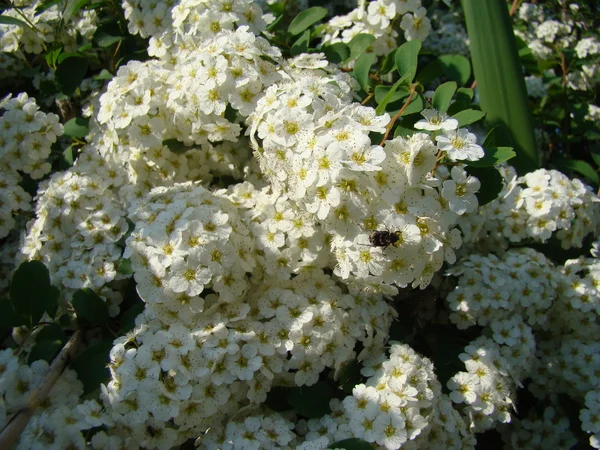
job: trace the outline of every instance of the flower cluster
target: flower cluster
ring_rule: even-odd
[[[14,215],[21,211],[30,211],[32,197],[20,186],[22,179],[21,173],[27,174],[34,179],[40,179],[51,170],[51,164],[47,161],[51,151],[51,146],[64,131],[57,115],[51,113],[47,114],[40,111],[34,98],[29,98],[26,93],[21,93],[15,98],[8,97],[0,103],[0,108],[5,110],[0,119],[0,238],[6,237],[15,224]]]
[[[593,435],[590,438],[590,445],[594,448],[600,448],[600,391],[594,390],[587,393],[585,397],[585,408],[580,411],[579,416],[581,423],[582,430]]]
[[[429,19],[426,15],[427,11],[421,4],[421,0],[374,0],[369,2],[363,1],[358,2],[358,6],[348,14],[341,16],[336,16],[327,23],[322,32],[322,44],[327,45],[339,42],[348,43],[357,35],[362,33],[374,36],[376,39],[371,46],[375,55],[384,55],[397,47],[398,33],[391,24],[399,22],[401,28],[404,32],[404,37],[407,41],[417,39],[424,41],[431,31],[431,24]]]
[[[454,227],[459,216],[476,209],[479,181],[467,175],[461,164],[455,164],[450,171],[438,162],[440,157],[450,161],[480,159],[484,152],[475,142],[475,136],[464,129],[456,130],[458,122],[432,110],[424,111],[425,119],[414,125],[419,129],[431,132],[442,130],[435,142],[429,133],[417,133],[407,138],[398,137],[385,141],[384,147],[372,143],[368,133],[384,132],[390,116],[377,116],[374,110],[347,101],[348,84],[344,75],[325,73],[328,67],[314,60],[315,74],[307,70],[293,72],[293,78],[272,85],[258,103],[256,111],[251,118],[251,136],[262,171],[275,189],[286,193],[300,211],[310,214],[331,235],[336,264],[335,274],[360,286],[396,292],[388,285],[425,287],[445,260],[454,262],[454,251],[461,243],[459,230]],[[396,236],[392,246],[372,246],[369,237],[372,232],[385,230]]]
[[[133,62],[120,68],[116,77],[110,82],[107,92],[101,97],[98,115],[99,129],[94,138],[93,143],[105,159],[123,167],[127,175],[128,182],[121,194],[131,203],[140,198],[154,186],[166,186],[190,180],[198,180],[208,184],[218,175],[241,176],[240,168],[247,164],[250,154],[240,135],[242,128],[238,122],[253,110],[264,87],[279,77],[274,64],[265,59],[278,58],[278,50],[269,46],[263,38],[256,37],[244,26],[233,32],[225,31],[201,45],[197,52],[175,64],[153,60],[145,63]],[[239,114],[240,119],[224,114],[228,107]]]
[[[392,342],[389,358],[385,360],[377,359],[378,364],[374,366],[367,364],[362,373],[371,375],[366,383],[354,386],[353,395],[343,399],[343,407],[353,436],[392,450],[413,444],[411,448],[436,448],[436,445],[443,445],[447,448],[473,448],[474,441],[462,418],[442,393],[440,384],[435,375],[433,364],[426,358],[419,355],[407,345]]]
[[[123,5],[125,17],[128,21],[128,29],[131,34],[137,34],[145,38],[150,37],[148,51],[149,55],[167,59],[192,52],[196,53],[198,44],[209,40],[223,31],[233,31],[242,27],[248,27],[255,36],[266,30],[266,24],[274,19],[271,15],[264,16],[259,6],[251,0],[208,0],[199,2],[187,0],[182,0],[173,2],[163,1],[159,2],[146,0],[124,0]]]
[[[570,179],[565,175],[555,170],[540,169],[518,178],[515,171],[511,166],[505,166],[502,171],[505,184],[497,199],[481,208],[476,215],[466,216],[461,222],[461,228],[465,234],[465,241],[473,241],[489,239],[499,247],[507,246],[508,242],[515,243],[530,240],[544,242],[554,235],[560,241],[563,248],[581,247],[583,239],[589,234],[597,232],[600,221],[599,199],[595,196],[590,187],[585,185],[578,179]]]
[[[76,51],[78,44],[77,39],[91,40],[96,30],[96,13],[94,9],[78,9],[69,20],[69,26],[61,27],[57,33],[59,23],[61,23],[63,12],[67,5],[66,1],[57,2],[50,6],[45,5],[43,1],[35,0],[31,1],[25,0],[14,1],[14,7],[3,12],[4,16],[26,21],[29,26],[24,26],[6,23],[0,24],[0,52],[13,53],[20,55],[27,53],[39,54],[43,52],[48,44],[59,42],[65,46],[65,51]]]
[[[436,54],[457,54],[469,56],[469,39],[465,27],[463,23],[463,19],[459,13],[455,13],[440,9],[435,9],[432,13],[432,28],[430,36],[423,44],[424,48],[430,49]]]
[[[123,182],[123,175],[113,169],[90,147],[86,147],[73,167],[62,173],[58,172],[39,186],[35,211],[37,218],[29,223],[21,248],[22,258],[41,260],[50,271],[52,282],[60,286],[64,295],[80,288],[92,288],[109,300],[111,315],[117,315],[122,295],[105,286],[109,282],[124,277],[115,272],[122,252],[119,242],[128,230],[125,211],[118,197],[118,189]]]
[[[452,312],[448,318],[461,329],[476,325],[485,326],[490,325],[494,326],[501,320],[522,316],[526,323],[532,326],[543,325],[548,319],[549,311],[556,297],[556,291],[561,277],[553,265],[544,255],[528,248],[508,250],[500,259],[492,254],[484,256],[474,254],[466,258],[448,270],[447,274],[460,277],[455,288],[447,295],[446,300]],[[511,340],[517,341],[517,336],[513,336]]]
[[[576,437],[570,428],[569,418],[563,410],[554,401],[554,405],[548,406],[542,411],[538,412],[532,408],[526,416],[521,418],[515,418],[511,424],[499,427],[502,438],[507,447],[528,450],[533,450],[543,448],[549,448],[564,449],[573,448],[577,443]]]

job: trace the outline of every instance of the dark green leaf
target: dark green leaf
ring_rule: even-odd
[[[596,149],[590,152],[590,154],[592,158],[598,167],[600,167],[600,151]]]
[[[334,443],[329,445],[327,449],[333,449],[356,450],[372,450],[374,449],[373,445],[361,439],[357,438],[348,438],[350,439],[345,439]]]
[[[425,66],[418,74],[415,80],[424,85],[442,76],[443,74],[444,66],[440,60],[436,59]]]
[[[49,324],[44,326],[36,336],[35,344],[29,356],[28,360],[29,364],[37,360],[43,359],[50,363],[58,353],[68,339],[61,327],[55,324]]]
[[[275,29],[282,21],[283,17],[283,15],[279,15],[276,19],[267,26],[267,31],[271,31]]]
[[[320,7],[312,7],[300,13],[293,19],[288,28],[288,33],[295,36],[303,32],[307,29],[312,25],[318,22],[327,16],[327,9]]]
[[[66,170],[73,165],[74,159],[74,149],[73,145],[71,145],[65,149],[62,154],[62,159],[60,160],[59,167],[62,170]]]
[[[59,64],[66,60],[70,58],[82,58],[82,55],[78,52],[64,52],[66,53],[61,53],[58,55],[57,62]]]
[[[285,387],[281,386],[275,386],[268,392],[266,400],[264,404],[269,408],[277,412],[282,412],[290,410],[291,406],[288,402],[287,397],[289,392],[292,388]]]
[[[132,267],[131,260],[128,258],[124,258],[119,261],[117,268],[117,272],[124,275],[130,275],[134,273],[134,271]]]
[[[329,384],[320,381],[310,387],[304,386],[291,388],[287,395],[288,401],[293,408],[295,412],[307,418],[319,418],[331,411],[329,404],[330,400],[334,397],[334,390]]]
[[[419,94],[414,96],[409,105],[404,111],[402,115],[402,117],[412,114],[418,113],[422,111],[424,109],[425,105],[425,101],[422,96],[422,95]]]
[[[10,328],[17,327],[22,325],[26,325],[27,322],[15,312],[13,305],[8,298],[4,298],[0,300],[0,328]]]
[[[444,83],[437,88],[432,98],[432,104],[435,109],[442,113],[446,112],[449,106],[453,96],[456,91],[457,87],[456,82],[450,81],[445,83]]]
[[[54,68],[55,68],[58,61],[59,56],[63,50],[62,46],[57,48],[50,49],[46,52],[45,57],[46,61],[49,67]]]
[[[113,74],[111,74],[108,70],[104,69],[99,73],[99,74],[93,77],[94,80],[109,80],[113,78]]]
[[[489,147],[506,146],[513,147],[512,142],[510,135],[506,129],[505,125],[497,125],[490,130],[487,135],[482,145],[484,148]]]
[[[350,59],[355,59],[364,53],[366,53],[370,46],[375,41],[375,37],[369,34],[362,33],[353,37],[348,44],[350,51]]]
[[[89,119],[79,117],[75,117],[66,122],[64,126],[64,134],[71,137],[80,138],[85,138],[89,131]]]
[[[122,40],[124,38],[121,36],[112,36],[107,34],[103,34],[97,38],[96,41],[99,47],[102,48],[110,47],[112,45]]]
[[[0,15],[0,24],[9,25],[14,25],[29,29],[30,30],[34,31],[27,23],[19,19],[15,18],[11,16]]]
[[[467,173],[478,178],[481,184],[480,191],[476,194],[480,207],[496,199],[503,187],[503,179],[498,170],[493,167],[466,167]]]
[[[70,367],[76,371],[79,379],[84,385],[84,394],[87,394],[99,388],[100,383],[104,383],[109,379],[110,373],[107,367],[109,360],[109,354],[113,345],[111,340],[88,346],[73,362]]]
[[[310,30],[306,30],[291,46],[291,55],[296,56],[304,53],[308,53],[309,44],[310,40],[310,34],[311,36]]]
[[[400,125],[395,128],[394,133],[394,138],[396,137],[400,137],[407,138],[414,134],[415,132],[416,131],[412,128],[408,128]]]
[[[62,18],[64,27],[70,20],[72,16],[78,12],[81,8],[87,4],[91,0],[70,0],[65,11]]]
[[[384,114],[387,108],[388,104],[392,102],[396,95],[396,91],[400,88],[402,83],[404,79],[402,78],[396,82],[389,90],[389,92],[385,96],[379,103],[376,109],[377,116]]]
[[[72,305],[78,317],[79,318],[83,318],[95,325],[107,325],[110,318],[107,304],[92,290],[88,288],[80,289],[75,292],[72,299]]]
[[[351,395],[353,389],[356,385],[361,383],[363,378],[360,372],[361,368],[361,364],[355,359],[344,364],[341,369],[339,373],[338,383],[342,388],[346,394]]]
[[[456,93],[454,97],[454,102],[450,105],[448,109],[447,114],[451,116],[456,114],[464,110],[470,109],[474,93],[473,89],[467,88],[459,88]]]
[[[416,75],[418,63],[418,56],[421,49],[421,42],[418,40],[413,40],[405,43],[398,48],[395,55],[395,62],[400,76],[404,78],[404,82],[408,85],[412,83]]]
[[[382,63],[379,72],[382,76],[390,72],[395,69],[395,59],[396,49],[394,49],[394,50],[387,54]]]
[[[62,2],[62,0],[50,0],[43,2],[38,6],[37,6],[35,10],[35,14],[36,16],[40,14],[53,6],[58,4]]]
[[[140,303],[136,303],[123,313],[121,317],[120,334],[124,335],[135,327],[135,320],[138,315],[144,311],[145,306],[143,302],[138,302]]]
[[[55,73],[55,78],[63,93],[68,95],[74,92],[84,79],[88,69],[89,64],[86,59],[78,57],[69,57],[69,58],[60,63]]]
[[[11,300],[14,310],[21,318],[25,320],[25,324],[30,328],[38,323],[45,311],[47,301],[54,293],[51,288],[49,272],[45,265],[39,261],[29,261],[21,264],[14,274],[10,286],[10,294]]]
[[[45,308],[46,311],[51,318],[55,318],[56,314],[58,310],[58,299],[60,295],[60,290],[55,286],[50,286],[43,297]]]
[[[443,55],[438,58],[444,67],[443,72],[445,77],[449,79],[457,82],[458,86],[463,86],[471,78],[471,69],[469,61],[467,58],[461,55]]]
[[[322,49],[327,58],[327,60],[335,64],[338,64],[346,60],[350,57],[350,49],[346,44],[339,42],[330,45],[324,46]]]
[[[377,56],[373,53],[365,53],[360,56],[356,62],[353,70],[354,76],[357,80],[363,90],[368,94],[371,90],[371,84],[369,76],[371,67],[375,62],[377,60]]]
[[[459,112],[452,116],[453,118],[457,119],[459,123],[459,127],[463,127],[478,121],[485,117],[485,113],[481,111],[473,109],[466,109],[468,110],[463,110]]]
[[[190,149],[190,147],[188,147],[182,142],[174,138],[171,139],[163,140],[162,144],[168,147],[171,152],[178,154],[183,153]]]
[[[558,168],[564,170],[568,170],[576,172],[591,181],[596,185],[600,184],[600,179],[597,172],[593,168],[590,164],[584,161],[580,160],[574,160],[563,158],[555,158],[554,161]]]
[[[484,157],[479,160],[475,161],[461,161],[465,164],[472,167],[490,167],[501,163],[507,161],[517,155],[511,147],[485,147],[484,150],[485,153]]]
[[[377,85],[374,91],[376,103],[380,104],[385,101],[388,103],[392,103],[408,96],[409,92],[407,88],[403,86],[398,86],[394,91],[389,99],[385,99],[393,88],[389,86]]]

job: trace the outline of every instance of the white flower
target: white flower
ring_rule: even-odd
[[[413,125],[415,129],[431,131],[443,130],[448,131],[456,130],[459,123],[457,119],[449,118],[446,113],[441,113],[434,109],[426,109],[421,112],[421,114],[426,120],[420,120]]]
[[[461,166],[454,166],[451,171],[452,178],[443,182],[442,196],[446,199],[451,210],[457,214],[461,215],[465,213],[472,212],[477,209],[478,203],[475,193],[480,189],[480,182],[477,178],[467,175],[466,171]]]
[[[456,131],[444,131],[444,134],[436,137],[440,150],[447,152],[449,158],[454,161],[459,160],[464,160],[475,161],[480,159],[485,155],[482,147],[476,144],[476,136],[465,129],[460,129]]]

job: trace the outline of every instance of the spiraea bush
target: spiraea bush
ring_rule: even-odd
[[[496,116],[485,74],[476,72],[482,56],[468,53],[478,36],[469,21],[472,5],[403,0],[316,3],[239,0],[86,2],[7,2],[0,17],[1,102],[0,107],[0,447],[26,449],[175,449],[432,449],[600,447],[600,277],[599,246],[597,61],[600,51],[593,9],[570,2],[500,4],[512,17],[520,56],[518,78],[529,94],[513,101],[532,112],[538,147],[523,149],[518,130],[485,119]],[[536,156],[524,166],[521,152]]]

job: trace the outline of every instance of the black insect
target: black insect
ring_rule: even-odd
[[[391,245],[395,244],[400,239],[397,233],[385,230],[373,231],[369,236],[369,241],[372,246],[377,247],[383,247],[384,249]]]

